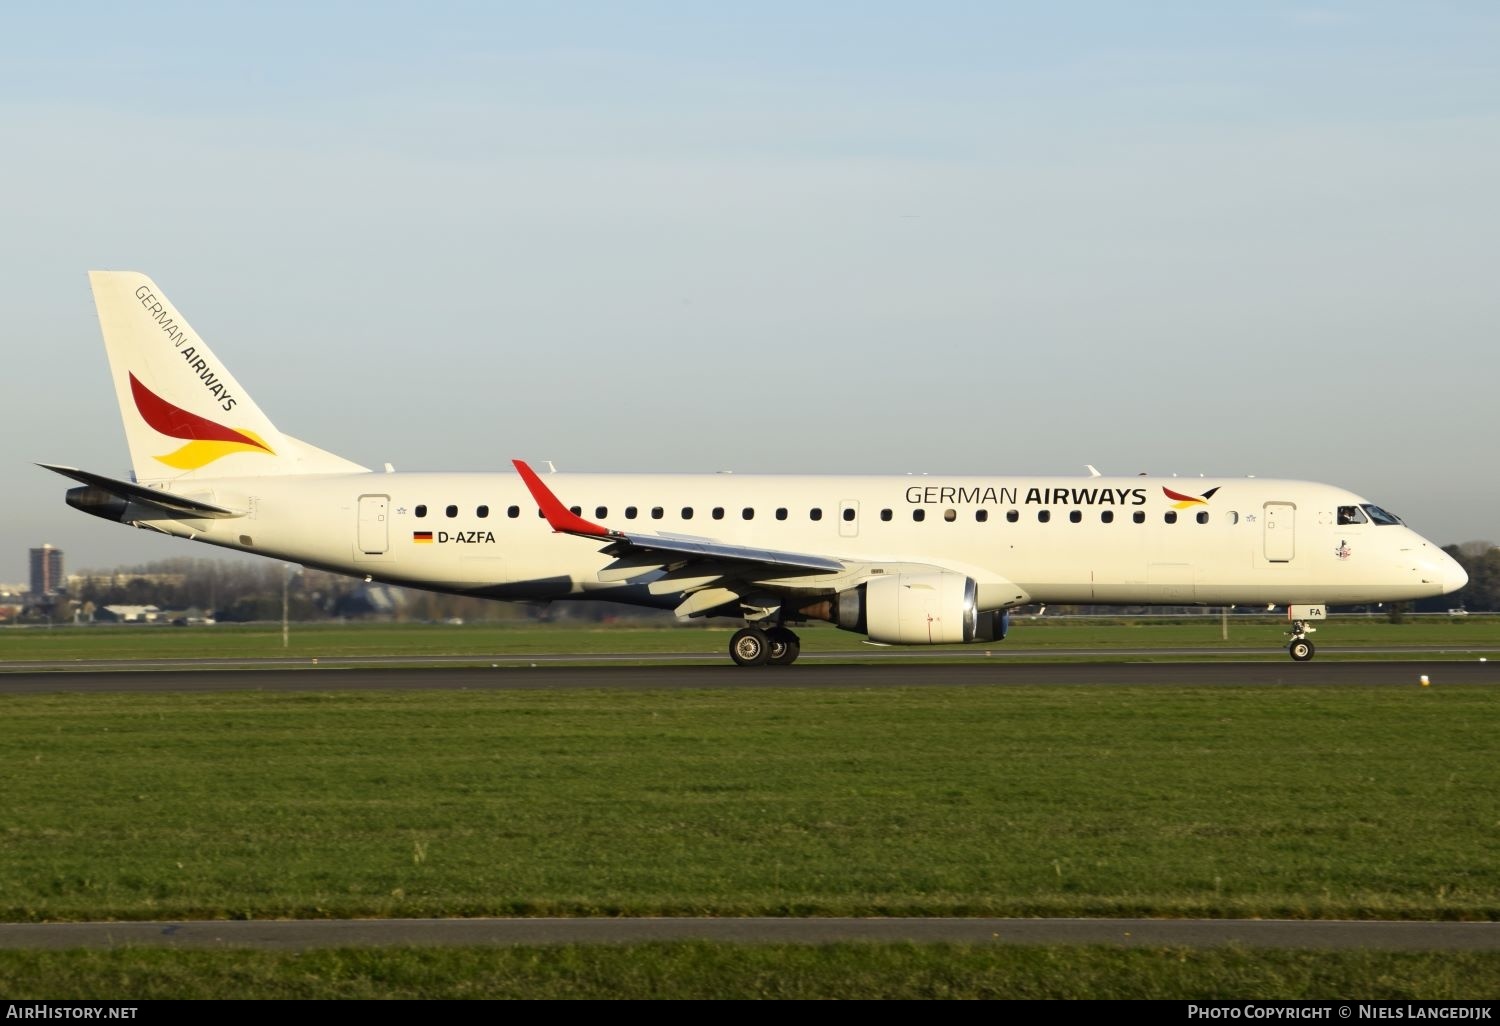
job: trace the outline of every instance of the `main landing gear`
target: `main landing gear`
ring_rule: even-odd
[[[739,630],[732,636],[729,647],[730,656],[736,664],[743,666],[788,665],[795,661],[800,653],[800,640],[794,632],[783,626],[775,626],[768,629],[749,627]]]

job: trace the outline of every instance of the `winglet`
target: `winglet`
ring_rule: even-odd
[[[585,519],[566,508],[525,461],[513,460],[514,465],[554,532],[594,537],[610,537],[616,534],[606,528]]]

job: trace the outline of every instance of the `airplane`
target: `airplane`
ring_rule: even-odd
[[[514,473],[415,473],[372,470],[279,431],[152,280],[136,272],[94,271],[89,275],[133,466],[129,481],[52,463],[38,465],[80,482],[66,493],[66,503],[91,515],[161,533],[389,584],[504,600],[604,600],[674,611],[680,617],[732,617],[745,623],[728,642],[731,659],[740,666],[790,665],[801,652],[794,626],[822,620],[888,646],[995,642],[1007,636],[1010,610],[1026,604],[1285,606],[1290,622],[1288,652],[1296,662],[1313,658],[1312,622],[1326,618],[1326,606],[1411,600],[1456,591],[1468,582],[1463,567],[1392,514],[1341,487],[1304,481],[1222,478],[1079,477],[537,473],[526,461],[513,460]]]

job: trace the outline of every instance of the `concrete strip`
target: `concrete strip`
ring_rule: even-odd
[[[685,666],[525,666],[406,668],[330,668],[235,670],[218,668],[131,671],[29,672],[0,674],[0,694],[132,692],[311,691],[384,689],[647,690],[778,688],[878,688],[928,686],[1277,686],[1310,687],[1368,685],[1417,688],[1425,674],[1433,687],[1462,684],[1500,684],[1500,662],[1294,662],[1258,662],[1046,664],[876,665],[801,664],[789,667]]]

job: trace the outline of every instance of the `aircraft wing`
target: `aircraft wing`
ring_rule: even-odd
[[[246,513],[206,502],[69,467],[37,463],[37,465],[131,503],[155,509],[171,517],[195,519],[212,519],[242,517]]]
[[[744,564],[784,571],[789,575],[813,573],[837,573],[849,569],[849,564],[829,557],[727,544],[710,539],[613,530],[585,519],[568,509],[523,460],[512,461],[554,532],[595,539],[608,543],[604,551],[617,556],[637,554],[662,554],[662,563],[694,559]]]

